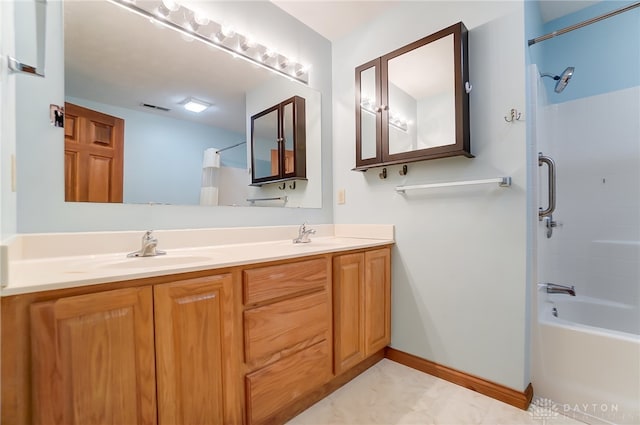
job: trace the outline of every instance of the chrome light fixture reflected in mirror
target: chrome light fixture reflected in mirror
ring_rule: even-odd
[[[208,18],[180,4],[174,0],[163,0],[156,2],[149,2],[150,6],[142,7],[133,0],[108,0],[111,2],[169,28],[233,55],[288,78],[308,85],[309,75],[309,65],[297,62],[265,45],[258,43],[249,37],[238,33],[229,26],[212,21]]]

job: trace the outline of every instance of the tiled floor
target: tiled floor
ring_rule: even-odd
[[[467,389],[386,359],[384,359],[340,389],[291,420],[287,425],[330,425],[413,424],[420,425],[435,424],[452,425],[473,424],[502,425],[583,425],[582,423],[547,410],[532,409],[524,411]]]

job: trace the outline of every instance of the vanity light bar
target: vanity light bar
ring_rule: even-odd
[[[159,2],[159,6],[153,10],[158,10],[162,13],[155,13],[141,7],[131,0],[107,0],[110,2],[159,24],[225,52],[294,81],[307,85],[309,78],[309,66],[296,62],[272,49],[253,41],[250,37],[240,34],[222,25],[208,19],[206,23],[199,14],[180,4],[177,10],[173,11],[166,7],[164,2]],[[183,25],[170,18],[173,14],[187,17],[187,21]],[[218,28],[215,32],[206,29],[211,27]],[[203,35],[206,31],[210,36]]]

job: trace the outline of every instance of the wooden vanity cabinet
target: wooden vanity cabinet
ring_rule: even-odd
[[[36,303],[31,306],[31,335],[33,398],[32,411],[34,424],[122,424],[127,423],[156,424],[156,393],[153,318],[153,300],[150,286],[117,290],[58,299],[54,301]]]
[[[333,253],[234,267],[226,270],[196,272],[12,296],[2,298],[2,423],[39,424],[281,424],[315,403],[380,360],[390,339],[390,248],[384,247]]]
[[[149,286],[135,287],[68,297],[32,304],[30,310],[31,315],[33,406],[33,423],[40,424],[219,424],[242,423],[242,393],[237,384],[239,366],[234,346],[234,309],[232,274],[221,274]]]
[[[333,262],[333,308],[334,330],[334,374],[339,375],[390,344],[390,301],[391,297],[390,274],[390,247],[368,251],[334,256]]]
[[[278,423],[282,418],[277,415],[308,394],[319,389],[332,378],[331,321],[331,263],[329,255],[318,258],[244,270],[244,297],[245,301],[244,322],[246,376],[245,381],[247,412],[248,424]]]
[[[184,424],[213,425],[242,423],[242,391],[238,383],[240,368],[240,349],[236,343],[233,286],[234,281],[230,273],[173,282],[154,286],[154,302],[158,416],[159,425]]]

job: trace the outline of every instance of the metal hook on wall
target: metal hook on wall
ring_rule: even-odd
[[[504,118],[504,120],[509,123],[513,123],[515,121],[519,121],[521,117],[521,113],[517,111],[518,110],[512,108],[510,111],[510,119],[508,119],[506,115]]]
[[[289,185],[289,187],[291,190],[295,190],[296,186],[296,182],[295,179],[292,183],[292,184]]]
[[[283,181],[282,185],[278,185],[278,189],[283,190],[285,190],[286,186],[286,183],[284,182]]]

